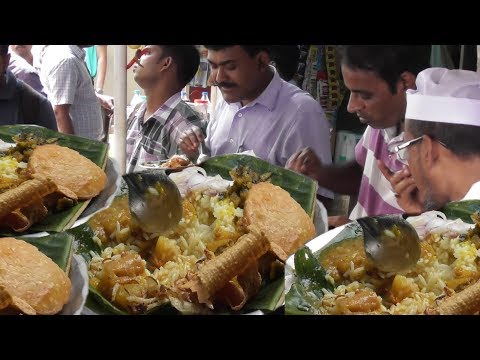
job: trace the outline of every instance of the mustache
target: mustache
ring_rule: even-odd
[[[223,82],[219,83],[215,82],[214,81],[213,86],[215,86],[227,88],[231,88],[237,86],[235,83],[231,83]]]

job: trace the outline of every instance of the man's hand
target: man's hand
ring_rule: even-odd
[[[394,173],[380,160],[376,160],[381,172],[390,183],[398,203],[404,210],[407,214],[420,214],[423,210],[423,202],[419,195],[418,189],[407,165],[404,165],[403,169]]]
[[[198,149],[200,145],[204,140],[205,138],[200,127],[193,126],[184,132],[180,137],[179,143],[178,145],[182,151],[188,158],[192,160],[197,158],[199,154]]]
[[[96,94],[96,95],[101,105],[105,110],[107,115],[109,116],[113,113],[114,105],[114,98],[110,96],[97,93]]]
[[[322,169],[322,164],[318,157],[312,149],[307,147],[298,151],[292,155],[286,163],[285,167],[291,170],[298,172],[316,180],[318,180],[318,175]]]

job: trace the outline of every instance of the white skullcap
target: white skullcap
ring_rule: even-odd
[[[451,70],[444,68],[430,68],[422,71],[417,75],[416,82],[417,90],[407,90],[407,101],[406,118],[420,120],[438,122],[480,126],[480,74],[476,72],[464,70]]]

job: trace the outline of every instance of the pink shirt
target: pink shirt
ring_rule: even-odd
[[[385,214],[396,214],[404,212],[397,202],[390,183],[382,174],[377,165],[376,160],[382,160],[390,170],[395,172],[401,170],[403,165],[397,158],[395,154],[389,152],[387,146],[388,142],[396,135],[396,127],[385,129],[375,129],[368,126],[355,149],[355,155],[357,163],[364,168],[357,203],[349,217],[352,220],[366,216],[371,216]]]

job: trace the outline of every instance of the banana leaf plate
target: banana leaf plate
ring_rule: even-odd
[[[81,154],[89,159],[103,169],[105,169],[107,164],[108,145],[104,143],[72,135],[59,133],[43,127],[32,125],[9,125],[5,126],[0,126],[0,140],[9,143],[13,143],[12,137],[22,133],[32,133],[36,135],[47,139],[54,138],[58,139],[58,145],[65,146],[77,151]],[[71,227],[87,207],[91,200],[79,201],[78,204],[71,208],[54,214],[50,214],[43,220],[35,224],[29,229],[21,234],[29,234],[43,232],[60,232]],[[9,232],[4,230],[0,230],[0,236],[14,236],[20,234]]]
[[[271,182],[287,190],[296,201],[313,217],[317,187],[317,183],[308,178],[286,169],[272,165],[258,158],[246,155],[225,155],[212,158],[201,164],[209,176],[219,175],[227,179],[231,179],[228,172],[236,166],[241,165],[246,165],[259,173],[272,172]],[[258,294],[245,305],[243,313],[263,314],[271,312],[282,306],[284,302],[284,279],[282,275],[281,277],[269,283],[265,284]],[[88,263],[91,259],[90,251],[98,253],[102,250],[93,240],[93,232],[87,222],[64,232],[75,239],[75,252],[82,255]],[[128,314],[122,310],[116,307],[91,286],[89,294],[83,314]],[[170,304],[154,309],[154,314],[173,314],[178,313]],[[118,194],[128,192],[124,184]]]
[[[41,237],[16,237],[37,247],[43,253],[49,257],[63,270],[68,274],[72,285],[72,288],[69,300],[64,306],[59,315],[80,315],[85,304],[88,293],[88,276],[87,267],[85,261],[81,256],[73,254],[74,237],[66,233],[58,233]]]

